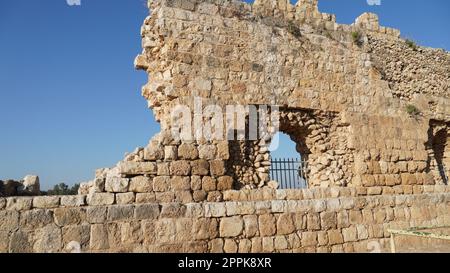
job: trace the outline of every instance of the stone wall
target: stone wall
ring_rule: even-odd
[[[449,95],[449,52],[408,45],[397,30],[379,26],[377,15],[364,13],[351,25],[337,25],[334,15],[319,13],[316,0],[301,0],[294,6],[287,0],[258,0],[252,5],[232,0],[153,0],[148,2],[151,13],[142,26],[143,52],[135,59],[135,67],[147,71],[149,82],[142,88],[142,94],[161,125],[161,132],[152,138],[148,146],[137,149],[114,167],[96,170],[95,180],[80,185],[80,196],[17,198],[0,199],[0,252],[59,252],[76,249],[79,242],[82,251],[193,252],[365,252],[370,241],[378,242],[385,250],[390,228],[450,225],[448,170],[450,151],[448,144],[450,126]],[[272,105],[280,108],[279,130],[289,135],[297,144],[296,150],[308,161],[309,190],[276,190],[269,179],[270,153],[267,148],[272,135],[252,140],[211,140],[200,138],[189,141],[177,139],[171,132],[179,129],[171,115],[176,105],[186,105],[195,114],[195,101],[199,97],[202,103],[200,111],[211,105],[222,107],[230,105],[257,106]],[[200,122],[207,125],[212,121],[205,119]]]
[[[14,198],[0,198],[0,252],[70,252],[74,251],[91,252],[223,252],[231,253],[266,252],[364,252],[373,251],[374,245],[379,246],[381,251],[389,251],[389,228],[406,228],[424,226],[448,226],[450,222],[450,187],[422,186],[417,194],[370,196],[362,195],[343,188],[273,191],[265,196],[258,190],[227,192],[226,202],[180,203],[135,202],[129,195],[101,193],[94,197],[79,196]]]
[[[258,139],[254,141],[211,141],[200,138],[188,142],[175,140],[171,132],[174,126],[171,114],[176,105],[188,105],[193,112],[194,98],[201,98],[202,110],[211,104],[223,107],[230,105],[274,105],[280,107],[280,130],[290,136],[297,144],[297,150],[308,162],[308,181],[310,187],[392,187],[400,185],[421,185],[448,184],[448,173],[445,160],[436,157],[433,141],[436,137],[435,124],[440,124],[441,149],[446,151],[449,132],[449,74],[450,56],[448,52],[409,45],[401,38],[400,31],[379,26],[376,14],[364,13],[351,25],[336,24],[335,16],[318,12],[317,1],[300,1],[294,6],[286,0],[270,1],[266,0],[256,1],[253,5],[235,1],[210,0],[206,1],[149,0],[151,14],[144,22],[142,29],[143,51],[136,59],[135,65],[149,74],[149,82],[142,88],[142,93],[161,125],[161,132],[151,140],[149,145],[128,156],[120,165],[131,165],[130,170],[123,171],[120,166],[107,170],[96,178],[105,181],[106,177],[129,178],[142,175],[167,182],[175,176],[184,176],[182,191],[190,192],[194,201],[217,200],[222,190],[248,188],[261,188],[269,186],[270,153],[266,150],[271,138]],[[152,172],[132,168],[137,164],[148,165]],[[219,184],[218,180],[222,180],[220,187],[206,185]],[[87,186],[83,194],[93,188]],[[115,192],[106,189],[100,191]]]

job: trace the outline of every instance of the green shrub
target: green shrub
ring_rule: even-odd
[[[407,46],[414,50],[417,50],[417,45],[413,40],[407,39],[406,38],[405,44],[406,42]]]
[[[362,34],[360,32],[356,31],[352,32],[351,34],[353,42],[359,46],[361,46],[363,43]]]
[[[406,110],[409,115],[412,116],[416,117],[417,116],[420,114],[420,110],[415,106],[410,104],[406,106]]]

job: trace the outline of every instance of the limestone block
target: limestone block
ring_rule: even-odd
[[[116,194],[116,203],[120,205],[127,204],[131,204],[135,202],[135,193],[133,192],[129,192],[125,193],[120,193]]]
[[[323,230],[335,229],[337,226],[337,220],[336,213],[334,212],[323,212],[320,214],[321,222],[321,226]]]
[[[221,176],[225,174],[226,170],[225,162],[222,160],[212,160],[214,161],[210,161],[210,167],[211,175],[217,177]]]
[[[187,160],[194,160],[198,159],[199,154],[198,153],[197,147],[193,144],[188,144],[184,143],[180,145],[178,149],[178,155],[180,159]]]
[[[115,177],[108,177],[106,180],[105,186],[105,190],[108,192],[117,193],[121,193],[126,192],[128,191],[129,183],[129,179],[125,178]]]
[[[207,176],[206,176],[202,178],[202,190],[206,191],[207,192],[215,191],[217,187],[217,182],[215,178]]]
[[[187,204],[186,205],[186,217],[195,218],[200,218],[204,216],[205,214],[203,205],[198,203],[189,203]]]
[[[177,147],[175,146],[165,146],[164,149],[164,159],[167,161],[177,160],[178,157],[177,152]]]
[[[317,246],[318,242],[317,236],[317,232],[302,232],[301,235],[301,245],[304,247],[313,247]]]
[[[19,213],[15,211],[0,211],[0,220],[1,218],[0,225],[0,231],[10,232],[17,229],[18,228],[19,220]]]
[[[170,164],[167,162],[158,162],[157,165],[157,175],[160,176],[166,176],[170,175],[170,167],[169,169]]]
[[[58,208],[53,211],[55,223],[59,226],[75,225],[80,224],[85,221],[87,217],[86,212],[84,208]]]
[[[136,196],[136,203],[149,203],[154,202],[156,201],[156,197],[155,193],[151,192],[153,193],[137,193]]]
[[[205,176],[209,174],[209,164],[207,160],[201,159],[199,160],[192,161],[190,162],[191,166],[192,174],[195,175]]]
[[[178,161],[175,161],[171,162],[170,167],[170,174],[176,176],[186,176],[190,175],[191,171],[191,167],[188,161],[182,160]]]
[[[49,225],[35,231],[34,237],[35,241],[33,245],[33,251],[40,253],[56,253],[61,251],[62,247],[62,236],[61,229],[54,225]]]
[[[153,190],[156,192],[164,192],[169,190],[170,188],[170,177],[168,176],[158,176],[153,179]]]
[[[233,217],[226,217],[221,219],[220,222],[220,236],[223,237],[235,237],[241,235],[243,230],[243,220],[241,216],[235,216]]]
[[[202,159],[208,160],[212,160],[216,159],[216,155],[217,149],[215,145],[200,145],[198,149],[199,149],[199,158]]]
[[[149,146],[144,149],[144,158],[145,160],[149,160],[151,161],[164,159],[164,149],[162,145],[154,143],[151,143]]]
[[[140,205],[136,205],[134,214],[134,218],[139,220],[156,219],[157,219],[160,213],[160,210],[159,205],[155,204],[142,204]]]
[[[88,207],[86,210],[86,221],[92,224],[96,224],[105,223],[107,214],[107,208],[106,206],[102,207],[98,206],[99,207]]]
[[[173,177],[172,177],[170,182],[171,188],[172,190],[177,191],[185,191],[190,190],[190,177],[175,176]]]
[[[73,225],[65,227],[62,228],[62,239],[63,247],[67,250],[69,250],[69,244],[72,242],[76,242],[80,244],[82,250],[87,248],[89,244],[90,236],[90,225],[84,224],[86,225]]]
[[[52,223],[53,223],[53,213],[49,210],[37,209],[33,209],[35,210],[26,211],[22,212],[20,216],[20,226],[22,229],[33,230],[37,228],[41,228]]]
[[[41,197],[34,197],[33,200],[33,208],[54,208],[59,206],[60,202],[60,197],[58,196],[43,196]]]
[[[226,216],[226,207],[224,203],[206,203],[205,206],[205,216],[208,217],[222,217]]]
[[[161,213],[160,214],[161,218],[177,218],[184,217],[186,211],[186,207],[178,203],[168,203],[163,205],[161,209]]]
[[[293,219],[292,214],[288,213],[289,214],[280,214],[280,215],[277,221],[277,234],[280,235],[287,235],[292,233],[295,231],[295,227]]]
[[[95,193],[93,194],[89,194],[87,197],[87,204],[91,206],[97,206],[110,205],[114,204],[115,200],[115,197],[113,193]]]
[[[224,253],[237,253],[238,249],[238,246],[234,240],[230,239],[225,239],[224,242]]]
[[[340,230],[329,230],[328,232],[328,236],[329,244],[331,245],[342,244],[344,243],[344,239],[342,234]]]
[[[32,198],[24,197],[10,197],[12,198],[7,198],[6,201],[7,202],[6,207],[7,210],[13,210],[20,211],[27,210],[31,209],[32,205]]]
[[[233,178],[230,176],[222,176],[217,179],[217,190],[222,191],[229,190],[233,189]]]
[[[119,172],[120,174],[129,175],[139,175],[148,174],[148,175],[157,173],[157,166],[155,162],[134,162],[126,161],[128,162],[123,162],[119,163]]]
[[[310,230],[320,230],[321,228],[321,224],[320,215],[317,213],[308,213],[306,217],[307,223],[307,229]]]
[[[136,176],[138,177],[133,177],[130,181],[129,187],[129,191],[136,193],[140,193],[151,192],[153,189],[153,182],[151,178],[150,177],[140,176]]]
[[[61,204],[61,206],[68,207],[80,207],[85,205],[86,203],[86,196],[84,195],[76,195],[74,196],[61,196],[60,202]]]
[[[105,225],[100,224],[96,224],[91,226],[89,248],[94,251],[99,250],[105,250],[109,248],[108,233],[108,231]]]
[[[108,207],[108,212],[107,217],[108,221],[123,221],[132,219],[134,214],[134,206],[132,205],[116,205]]]
[[[276,234],[276,219],[273,215],[269,214],[263,214],[258,217],[258,223],[260,236],[272,236]]]

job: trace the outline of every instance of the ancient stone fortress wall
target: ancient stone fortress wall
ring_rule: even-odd
[[[36,197],[12,197],[0,200],[0,252],[141,252],[212,252],[216,253],[281,252],[354,252],[389,251],[389,228],[403,228],[429,226],[444,226],[450,224],[450,186],[405,186],[405,195],[360,195],[351,189],[339,188],[301,190],[253,190],[225,192],[226,202],[180,203],[151,203],[135,199],[140,194],[127,193],[123,194],[99,193],[90,196]]]
[[[338,25],[333,15],[319,13],[316,0],[301,0],[294,6],[286,0],[257,0],[253,5],[231,0],[149,0],[151,14],[142,25],[143,51],[136,59],[135,66],[149,73],[149,81],[141,91],[161,125],[161,132],[151,139],[147,147],[137,149],[112,168],[97,170],[94,180],[80,186],[80,196],[19,198],[0,199],[0,251],[65,251],[69,248],[90,251],[278,252],[367,251],[368,242],[376,242],[385,250],[390,228],[450,225],[450,208],[447,167],[450,163],[449,129],[450,121],[449,100],[450,54],[444,51],[413,46],[401,39],[399,31],[379,26],[377,15],[364,13],[351,25]],[[270,164],[269,137],[252,140],[178,140],[172,133],[176,126],[171,114],[177,105],[187,105],[193,113],[197,98],[201,98],[202,110],[211,105],[277,106],[280,110],[280,131],[288,134],[297,145],[297,150],[308,162],[308,190],[279,190],[269,177]]]

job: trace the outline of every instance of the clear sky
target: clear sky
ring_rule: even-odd
[[[81,6],[68,6],[65,0],[0,0],[0,179],[20,179],[28,174],[39,174],[44,190],[61,181],[70,184],[92,179],[96,168],[113,166],[128,152],[139,146],[145,146],[159,128],[140,93],[141,86],[146,82],[146,73],[134,71],[133,58],[141,51],[140,26],[148,13],[145,0],[81,0]],[[361,12],[370,11],[379,14],[382,25],[399,28],[405,36],[413,39],[422,45],[450,49],[450,0],[381,0],[381,6],[369,6],[365,0],[319,0],[321,12],[336,13],[338,22],[351,23]],[[274,156],[295,157],[292,144],[283,146]]]

